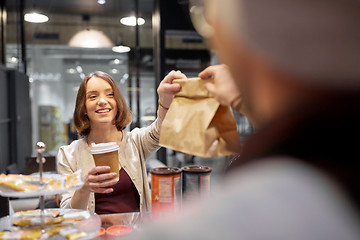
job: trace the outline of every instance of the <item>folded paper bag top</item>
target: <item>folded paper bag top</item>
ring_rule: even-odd
[[[222,106],[205,88],[204,83],[214,81],[211,79],[189,78],[191,79],[177,79],[172,82],[178,83],[182,86],[181,91],[176,94],[173,100],[162,124],[159,142],[160,146],[166,147],[181,152],[202,157],[207,157],[231,155],[238,151],[240,147],[240,143],[235,120],[230,107]]]
[[[190,78],[188,79],[177,79],[173,80],[173,83],[177,83],[181,85],[181,90],[177,93],[175,95],[176,97],[195,98],[207,98],[212,97],[211,93],[205,88],[205,83],[209,82],[213,82],[214,80],[210,78],[210,79]]]

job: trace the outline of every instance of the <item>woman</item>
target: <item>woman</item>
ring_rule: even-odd
[[[180,71],[172,71],[165,77],[158,87],[159,101],[158,118],[149,126],[128,132],[124,130],[131,122],[132,116],[121,93],[119,88],[113,78],[106,73],[98,71],[85,77],[80,86],[77,96],[74,114],[74,124],[79,134],[82,138],[60,148],[58,155],[58,173],[67,175],[81,169],[83,174],[84,184],[79,190],[62,194],[60,206],[64,208],[71,208],[88,210],[101,214],[117,213],[149,210],[151,201],[149,188],[146,175],[145,160],[152,153],[157,150],[161,123],[173,98],[174,93],[179,91],[181,87],[179,84],[172,84],[173,79],[186,78]],[[109,166],[95,166],[93,158],[90,153],[91,143],[103,143],[105,142],[116,142],[120,148],[118,157],[119,157],[120,174],[119,181],[113,179],[116,173],[111,173]]]

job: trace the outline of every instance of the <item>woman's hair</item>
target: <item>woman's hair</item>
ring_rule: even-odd
[[[123,130],[127,125],[131,123],[132,119],[132,114],[130,110],[126,104],[125,100],[118,86],[115,81],[111,76],[106,73],[99,71],[90,74],[84,78],[80,86],[77,94],[75,110],[74,111],[74,124],[79,136],[87,136],[90,132],[91,128],[90,127],[90,122],[86,112],[86,105],[85,107],[86,99],[86,87],[88,80],[95,76],[102,79],[108,82],[111,86],[113,90],[114,94],[114,98],[116,102],[117,106],[117,113],[115,119],[114,124],[118,130]]]

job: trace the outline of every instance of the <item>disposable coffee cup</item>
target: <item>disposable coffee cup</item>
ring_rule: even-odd
[[[119,146],[115,143],[117,142],[110,142],[108,143],[101,143],[97,144],[93,143],[91,145],[91,154],[93,155],[94,161],[96,166],[109,166],[111,170],[110,171],[110,172],[114,172],[118,175],[113,179],[119,180],[119,167],[118,154]]]

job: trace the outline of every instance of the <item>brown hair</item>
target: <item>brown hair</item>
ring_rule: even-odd
[[[79,136],[87,136],[90,132],[90,122],[86,113],[86,109],[85,105],[86,99],[86,86],[88,81],[93,77],[98,77],[108,82],[111,86],[113,90],[114,94],[114,98],[116,102],[117,106],[117,113],[115,119],[114,124],[119,131],[124,129],[127,125],[131,123],[132,119],[132,114],[130,110],[126,104],[125,100],[116,82],[111,76],[106,73],[99,71],[95,71],[97,72],[92,73],[85,77],[80,85],[77,95],[76,102],[73,119],[74,119],[74,124]]]

